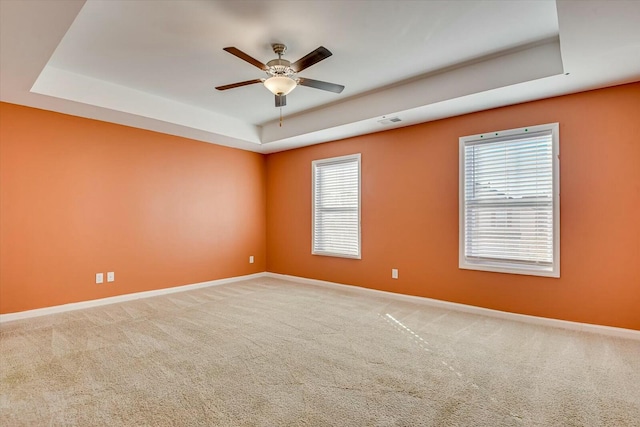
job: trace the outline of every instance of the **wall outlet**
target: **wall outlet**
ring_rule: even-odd
[[[254,262],[254,256],[250,256],[249,259],[249,263],[253,264]]]
[[[398,279],[398,269],[392,269],[392,279]]]
[[[115,273],[113,272],[107,272],[107,282],[114,282],[115,278]]]
[[[95,283],[98,284],[100,284],[104,282],[104,274],[102,273],[96,273],[96,279]]]

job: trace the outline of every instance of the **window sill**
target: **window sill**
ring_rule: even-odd
[[[356,255],[345,254],[326,252],[316,251],[312,251],[312,255],[343,258],[352,259],[361,259],[361,255],[360,254]]]
[[[554,269],[550,267],[520,266],[512,265],[501,263],[473,263],[466,261],[461,261],[459,265],[459,269],[502,273],[545,277],[556,278],[560,278],[560,273],[559,268]]]

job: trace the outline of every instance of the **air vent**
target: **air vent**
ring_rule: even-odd
[[[382,119],[377,122],[383,125],[386,125],[395,123],[403,121],[398,117],[392,117],[390,118],[384,118]]]

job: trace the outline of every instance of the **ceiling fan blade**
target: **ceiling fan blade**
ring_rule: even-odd
[[[322,46],[313,51],[308,54],[291,65],[291,66],[297,73],[331,56],[332,54],[329,50]]]
[[[269,68],[266,65],[254,58],[238,49],[234,47],[226,47],[222,49],[241,59],[247,62],[264,71],[265,71]]]
[[[315,88],[336,93],[340,93],[344,90],[344,86],[332,83],[316,80],[305,78],[299,78],[298,84],[304,86]]]
[[[230,89],[240,87],[257,83],[262,83],[262,79],[253,79],[255,80],[251,80],[220,86],[214,88],[221,91]]]
[[[286,106],[286,95],[275,95],[275,107],[281,107]]]

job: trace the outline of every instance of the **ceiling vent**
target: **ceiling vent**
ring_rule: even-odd
[[[386,125],[401,122],[402,120],[398,117],[383,118],[383,119],[378,121],[379,124]]]

